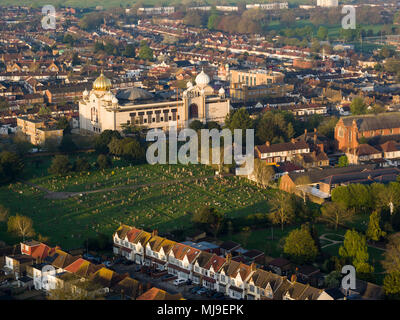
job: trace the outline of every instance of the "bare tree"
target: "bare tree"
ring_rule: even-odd
[[[266,164],[266,163],[259,159],[254,159],[254,166],[253,175],[256,182],[258,184],[261,186],[265,186],[269,185],[274,176],[275,173],[273,168],[272,167],[272,166]]]
[[[345,206],[340,203],[328,202],[323,205],[321,209],[321,215],[318,220],[325,222],[334,226],[336,231],[339,224],[344,224],[345,222],[349,222],[353,220],[354,214],[354,209],[346,209]]]
[[[279,192],[272,200],[271,203],[272,207],[269,216],[270,219],[273,224],[280,224],[283,231],[283,225],[289,223],[293,220],[294,216],[294,209],[292,200],[291,195],[283,192]]]
[[[400,272],[400,232],[394,234],[389,237],[389,242],[386,247],[385,258],[382,262],[382,264],[385,269],[387,273]]]
[[[8,232],[14,233],[22,237],[24,241],[26,237],[33,236],[35,233],[33,227],[33,222],[31,218],[17,214],[16,216],[11,216],[8,220]]]

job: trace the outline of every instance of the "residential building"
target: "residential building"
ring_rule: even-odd
[[[388,183],[392,181],[395,181],[400,174],[400,169],[391,167],[387,168],[376,168],[376,164],[369,164],[367,165],[355,165],[339,168],[316,169],[301,173],[291,173],[282,177],[280,184],[280,189],[289,192],[296,193],[300,192],[301,194],[305,193],[310,196],[320,199],[326,199],[330,197],[333,189],[338,186],[346,186],[353,183],[371,184],[372,183]]]
[[[34,145],[42,145],[49,141],[53,141],[57,144],[61,143],[63,135],[63,129],[59,129],[56,125],[54,120],[37,117],[30,117],[22,116],[17,118],[17,125],[20,130],[25,134],[26,134],[29,141],[31,143]]]
[[[280,300],[284,299],[333,299],[322,290],[316,289],[309,286],[304,287],[307,292],[300,296],[296,291],[300,284],[289,282],[287,278],[270,272],[258,269],[254,262],[249,265],[239,261],[235,261],[230,252],[224,257],[211,252],[203,251],[181,243],[177,243],[161,237],[155,232],[149,233],[129,226],[121,225],[114,234],[114,253],[120,255],[124,253],[120,246],[129,247],[129,241],[127,236],[132,229],[137,234],[144,232],[150,235],[150,239],[146,241],[144,254],[146,258],[137,260],[140,265],[153,266],[161,270],[165,270],[181,279],[189,279],[203,287],[223,293],[233,299],[251,299],[255,300],[264,299]],[[158,296],[159,290],[153,290],[142,295],[139,299],[153,299]],[[286,265],[291,263],[284,259],[287,263],[280,264],[282,272],[286,272]],[[255,259],[261,255],[256,251],[251,257]],[[127,255],[127,259],[133,259],[133,255]],[[230,245],[229,248],[233,249],[238,246]],[[79,265],[78,259],[73,265]],[[75,273],[78,268],[74,267]],[[160,298],[163,299],[163,293]]]
[[[338,7],[338,0],[317,0],[317,6],[322,7],[330,7],[328,8],[334,7]]]
[[[262,160],[265,160],[269,164],[292,161],[295,157],[297,155],[310,153],[310,146],[306,142],[302,141],[297,141],[293,138],[290,142],[285,143],[271,144],[268,140],[265,145],[259,145],[255,146],[255,156]]]

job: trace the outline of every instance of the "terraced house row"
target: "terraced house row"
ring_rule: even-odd
[[[94,264],[80,256],[74,256],[64,251],[59,247],[50,247],[43,243],[33,240],[21,242],[21,254],[9,255],[5,257],[5,264],[3,268],[6,275],[13,275],[18,282],[27,287],[46,292],[56,289],[60,289],[75,295],[85,296],[89,300],[99,295],[116,296],[122,295],[127,299],[135,299],[144,293],[143,285],[136,280],[129,277],[129,274],[119,274],[107,268],[102,264]]]
[[[248,265],[232,260],[229,254],[223,257],[207,252],[158,236],[156,230],[151,233],[125,225],[121,225],[113,235],[114,249],[114,254],[120,255],[140,265],[144,265],[168,272],[175,275],[180,279],[191,279],[193,283],[201,285],[207,288],[221,292],[233,299],[264,300],[335,300],[323,290],[300,283],[261,269],[256,268],[255,264]]]

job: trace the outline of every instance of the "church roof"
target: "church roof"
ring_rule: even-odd
[[[118,99],[132,101],[149,100],[154,98],[153,94],[143,89],[135,87],[125,89],[118,92],[116,96]]]

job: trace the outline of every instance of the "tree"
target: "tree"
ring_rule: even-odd
[[[326,40],[328,35],[328,29],[325,27],[321,26],[321,28],[320,26],[317,32],[317,36],[319,40]]]
[[[202,26],[202,17],[195,9],[194,11],[190,11],[185,15],[184,19],[184,23],[187,25],[198,27]]]
[[[80,65],[81,61],[79,57],[78,52],[74,52],[73,57],[72,55],[72,59],[71,63],[73,67],[74,66]]]
[[[207,28],[210,30],[215,30],[217,27],[220,19],[218,14],[211,14],[208,19]]]
[[[41,107],[38,112],[38,115],[43,116],[50,116],[51,114],[51,109],[45,106],[41,106]]]
[[[300,229],[296,229],[290,232],[285,240],[284,247],[284,253],[288,254],[292,260],[300,264],[304,263],[313,262],[318,254],[318,250],[314,240],[311,235],[307,226],[303,225]]]
[[[215,208],[207,206],[205,206],[196,211],[192,218],[193,222],[198,224],[204,228],[205,229],[213,233],[214,237],[216,238],[223,223],[224,219],[224,214],[220,212],[218,212]]]
[[[391,182],[387,185],[381,184],[373,184],[372,187],[377,189],[372,194],[374,195],[375,201],[378,207],[383,208],[387,207],[390,211],[390,215],[392,216],[396,210],[400,205],[400,182]]]
[[[69,134],[71,131],[71,127],[67,118],[65,117],[60,117],[57,122],[56,128],[58,129],[62,129],[64,134]]]
[[[18,236],[22,237],[25,242],[25,237],[29,237],[34,235],[35,233],[33,227],[33,222],[31,218],[17,214],[16,216],[11,216],[8,220],[8,232],[13,233],[14,233]]]
[[[123,154],[123,145],[122,140],[115,137],[113,137],[108,145],[109,153],[119,156]]]
[[[139,54],[139,58],[145,60],[153,60],[153,50],[148,46],[146,42],[142,42],[140,45]]]
[[[189,124],[189,128],[196,131],[200,130],[204,128],[204,126],[202,122],[198,120],[194,120]]]
[[[91,167],[90,164],[86,158],[80,158],[78,157],[75,162],[75,163],[74,167],[75,171],[81,172],[85,172],[89,171]]]
[[[21,131],[17,131],[14,136],[12,140],[14,147],[15,145],[15,150],[18,155],[21,156],[22,156],[26,154],[31,150],[33,146],[28,140],[28,138],[26,134],[25,134]]]
[[[7,221],[8,216],[9,212],[9,210],[7,208],[0,204],[0,222],[4,222]]]
[[[374,210],[370,215],[369,224],[366,233],[367,238],[368,238],[374,241],[379,241],[381,238],[386,236],[386,232],[383,231],[380,226],[381,212],[378,210]]]
[[[285,111],[271,111],[263,114],[263,116],[256,121],[256,136],[259,142],[262,143],[268,142],[272,143],[276,143],[288,141],[295,135],[294,125],[295,121],[294,116]]]
[[[247,247],[249,237],[251,236],[251,228],[247,226],[243,228],[241,232],[241,236],[243,244],[243,247]]]
[[[324,283],[327,289],[328,288],[338,288],[340,285],[340,280],[342,279],[342,275],[339,271],[335,270],[334,270],[325,277]]]
[[[329,202],[326,202],[321,209],[321,215],[319,218],[319,220],[330,224],[335,227],[335,230],[337,230],[339,224],[344,224],[353,220],[354,214],[354,210],[348,209],[341,203]]]
[[[98,27],[103,23],[103,19],[104,15],[98,12],[92,12],[87,14],[79,21],[78,26],[84,30],[88,31],[92,31]]]
[[[339,249],[339,255],[350,260],[356,268],[357,273],[366,275],[372,273],[374,269],[368,263],[369,256],[367,244],[365,235],[360,234],[354,230],[348,230],[345,235],[343,245]]]
[[[282,14],[280,20],[281,23],[285,26],[289,27],[294,25],[296,21],[296,17],[295,13],[291,10],[285,10]]]
[[[225,123],[225,126],[233,131],[235,129],[243,129],[241,130],[249,129],[253,127],[253,122],[248,113],[246,109],[247,108],[242,107],[236,111],[227,115],[227,121],[229,121]]]
[[[134,58],[135,56],[135,46],[132,44],[127,44],[127,45],[123,51],[122,50],[122,55],[129,58]]]
[[[291,195],[283,192],[278,192],[276,196],[271,201],[271,212],[269,213],[269,217],[272,223],[281,225],[281,229],[283,232],[283,225],[292,222],[294,218],[294,210]]]
[[[15,153],[7,151],[2,151],[0,154],[0,184],[3,183],[7,183],[13,180],[21,174],[23,170],[24,166],[18,155]]]
[[[110,158],[106,155],[102,154],[100,154],[97,159],[97,165],[98,165],[100,169],[105,169],[110,167],[111,166],[111,162]]]
[[[78,149],[76,145],[73,140],[71,135],[64,135],[61,141],[59,148],[60,151],[63,152],[70,153],[77,150]]]
[[[386,272],[388,273],[392,273],[396,272],[400,273],[400,232],[394,234],[389,237],[389,241],[386,247],[386,250],[384,255],[384,259],[382,262],[383,267],[384,267]]]
[[[347,167],[349,164],[347,156],[344,155],[340,157],[338,162],[337,167]]]
[[[139,141],[133,138],[125,138],[121,141],[123,141],[123,155],[130,160],[136,161],[140,161],[144,159],[145,157],[145,152],[141,145]]]
[[[48,169],[49,173],[56,175],[64,175],[71,171],[72,170],[72,166],[69,160],[68,156],[62,155],[56,155],[52,160],[52,162],[50,168]]]
[[[254,161],[254,168],[253,173],[255,181],[260,185],[265,186],[269,185],[272,180],[273,180],[275,173],[275,172],[272,167],[273,166],[268,165],[263,161],[259,159],[255,158]]]
[[[318,42],[320,41],[314,40],[311,44],[311,51],[317,53],[320,51],[321,47],[320,43]]]
[[[355,115],[359,115],[366,114],[368,110],[367,111],[367,106],[364,101],[361,97],[357,97],[353,99],[350,105],[350,109],[352,114]]]
[[[111,141],[113,137],[118,138],[116,139],[121,139],[121,135],[118,131],[110,130],[104,130],[96,139],[95,144],[95,148],[98,153],[102,153],[105,154],[109,153],[108,145]]]
[[[383,283],[383,287],[385,294],[389,297],[393,299],[399,300],[400,298],[400,271],[394,271],[396,272],[388,273],[385,277]]]

